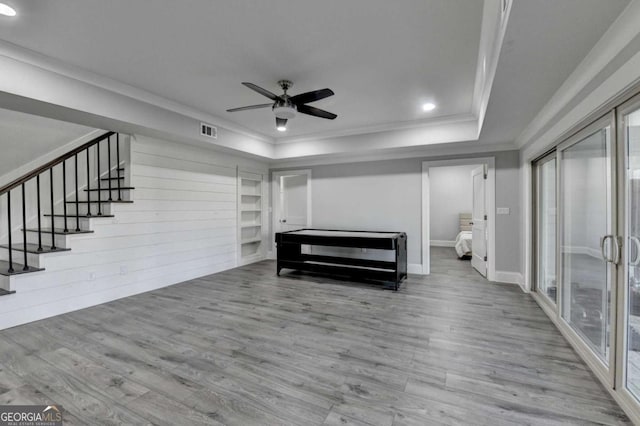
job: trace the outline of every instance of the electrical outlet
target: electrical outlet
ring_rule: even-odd
[[[121,265],[120,268],[120,274],[122,275],[126,275],[128,272],[128,266],[126,265]]]
[[[88,276],[88,280],[90,281],[94,281],[96,278],[96,273],[94,272],[89,272]]]

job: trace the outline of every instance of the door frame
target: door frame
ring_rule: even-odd
[[[564,317],[564,278],[562,268],[562,249],[564,242],[564,201],[562,195],[562,190],[564,183],[564,172],[562,165],[565,150],[580,142],[585,138],[604,126],[610,125],[611,152],[610,156],[611,184],[611,209],[617,208],[617,196],[616,165],[618,160],[617,155],[617,125],[615,111],[611,111],[597,119],[567,139],[557,145],[557,198],[557,243],[556,261],[558,294],[557,309],[555,313],[556,324],[563,335],[574,347],[594,374],[607,386],[614,387],[617,350],[618,315],[616,303],[618,292],[617,268],[610,268],[608,273],[611,284],[610,309],[611,321],[608,365],[607,366]],[[611,234],[619,235],[617,214],[611,214]]]
[[[275,240],[276,226],[276,219],[279,208],[279,202],[278,198],[279,194],[279,180],[281,176],[303,175],[307,175],[307,223],[310,228],[312,225],[312,169],[300,169],[296,170],[275,171],[272,173],[271,188],[271,229],[272,231],[271,246],[272,257],[275,256],[276,250]]]
[[[618,222],[618,235],[622,237],[623,242],[618,269],[618,274],[616,282],[618,291],[617,298],[617,326],[615,338],[616,349],[615,360],[616,369],[614,378],[615,388],[621,393],[622,397],[633,404],[638,404],[637,397],[626,386],[628,369],[627,364],[628,314],[630,297],[627,279],[628,271],[628,247],[629,235],[627,210],[629,201],[628,177],[627,172],[629,168],[628,144],[624,119],[626,114],[636,111],[640,108],[640,93],[620,105],[615,109],[616,133],[618,144],[618,172],[617,177],[618,193],[618,201],[616,205],[618,212],[617,218]]]
[[[559,166],[559,159],[556,148],[531,162],[531,176],[532,194],[531,230],[532,234],[531,255],[531,292],[540,295],[540,299],[545,306],[557,314],[560,304],[560,297],[559,280],[558,275],[560,268],[558,264],[558,233],[560,232],[559,225],[559,193],[560,189],[558,172]],[[537,210],[540,204],[539,181],[540,176],[543,165],[551,161],[555,161],[555,188],[556,216],[554,245],[556,250],[555,257],[556,266],[555,270],[556,282],[556,299],[555,303],[548,298],[547,295],[540,292],[538,287],[539,271],[539,240],[540,212]]]
[[[440,167],[470,165],[484,165],[487,167],[486,198],[485,208],[487,212],[487,277],[488,281],[495,281],[496,277],[495,262],[495,219],[496,213],[495,190],[495,157],[479,157],[475,158],[464,158],[422,162],[422,198],[421,231],[422,263],[422,271],[423,275],[430,275],[430,243],[431,239],[430,230],[430,187],[429,168]]]

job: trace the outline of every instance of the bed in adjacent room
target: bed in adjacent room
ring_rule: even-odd
[[[454,247],[459,258],[470,258],[472,254],[472,217],[471,213],[460,213],[459,218],[460,227],[460,231],[456,238]]]

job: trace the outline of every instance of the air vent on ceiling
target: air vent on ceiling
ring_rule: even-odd
[[[201,123],[200,126],[201,131],[201,135],[207,137],[214,139],[217,139],[217,128],[209,124],[205,123]]]

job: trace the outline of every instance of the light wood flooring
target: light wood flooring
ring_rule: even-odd
[[[431,277],[410,276],[397,293],[369,284],[343,281],[287,271],[276,278],[274,261],[266,261],[0,332],[0,404],[59,403],[66,409],[66,424],[265,425],[381,425],[482,424],[491,425],[628,424],[628,420],[532,299],[514,285],[489,283],[472,270],[468,261],[458,261],[452,249],[434,248]]]

